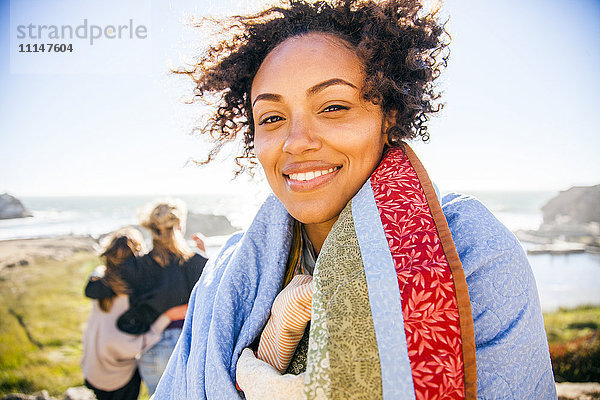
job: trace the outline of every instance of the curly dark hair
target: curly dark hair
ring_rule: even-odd
[[[202,100],[212,105],[216,110],[204,127],[195,127],[194,131],[209,135],[215,144],[204,163],[210,162],[224,145],[242,134],[244,143],[243,154],[236,156],[237,174],[245,170],[252,171],[256,164],[254,152],[254,125],[250,95],[253,80],[266,55],[288,38],[314,32],[332,34],[351,46],[365,66],[365,81],[361,94],[364,99],[380,105],[384,114],[395,116],[395,123],[386,132],[390,146],[400,146],[402,140],[419,137],[424,141],[430,139],[426,124],[430,114],[438,112],[442,106],[438,101],[440,96],[433,83],[447,64],[449,37],[443,25],[436,20],[437,9],[425,14],[422,4],[416,0],[337,0],[309,2],[305,0],[287,0],[280,6],[275,6],[252,16],[237,16],[219,20],[209,19],[230,35],[209,48],[190,69],[171,71],[190,76],[195,82],[194,96],[191,102]],[[205,18],[197,27],[202,26],[209,20]]]

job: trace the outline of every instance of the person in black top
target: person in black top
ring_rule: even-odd
[[[187,246],[182,233],[187,214],[184,203],[177,201],[164,201],[147,206],[141,220],[141,225],[151,231],[153,248],[150,252],[140,257],[132,258],[120,266],[122,280],[127,284],[131,307],[117,320],[117,325],[120,330],[132,334],[141,334],[147,332],[152,324],[162,313],[176,306],[186,307],[193,287],[200,277],[207,259],[201,255],[195,253]],[[140,373],[150,395],[153,393],[164,370],[181,331],[183,320],[176,320],[171,323],[163,333],[161,340],[141,357],[138,362]],[[96,299],[113,296],[112,290],[102,279],[98,280],[90,279],[85,290],[85,296]],[[204,251],[202,240],[195,239],[199,248]]]

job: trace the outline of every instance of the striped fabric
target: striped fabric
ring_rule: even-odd
[[[269,320],[261,336],[257,356],[261,360],[266,362],[273,366],[281,373],[285,372],[303,335],[307,324],[311,320],[312,284],[312,279],[310,275],[299,274],[294,276],[290,282],[275,299]]]

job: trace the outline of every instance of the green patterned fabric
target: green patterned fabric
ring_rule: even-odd
[[[295,351],[291,361],[285,373],[297,375],[306,371],[309,338],[310,326],[310,321],[309,321],[302,337]]]
[[[382,399],[382,393],[380,363],[368,294],[367,283],[352,216],[351,201],[343,210],[324,244],[316,264],[314,275],[314,288],[312,304],[312,315],[305,387],[305,394],[308,399]]]

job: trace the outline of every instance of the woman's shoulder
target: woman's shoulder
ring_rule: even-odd
[[[474,196],[455,193],[451,193],[444,196],[442,200],[442,208],[454,240],[457,250],[470,251],[502,251],[515,250],[522,251],[520,244],[513,233],[503,224],[496,217],[483,203]]]
[[[118,317],[129,308],[129,296],[125,294],[118,294],[110,297],[114,297],[108,311],[104,311],[100,308],[100,304],[98,299],[92,299],[92,309],[90,315],[90,320],[104,321],[107,320],[115,322]]]
[[[136,267],[136,272],[144,274],[150,274],[154,272],[159,272],[165,269],[155,260],[152,250],[147,253],[141,256],[137,256],[135,259]]]
[[[127,280],[129,278],[134,276],[138,273],[139,269],[139,265],[140,265],[138,257],[134,256],[130,256],[122,262],[119,268],[119,272],[123,279]]]
[[[156,263],[152,256],[152,250],[150,250],[150,251],[140,256],[135,257],[136,263],[140,266],[154,264]]]
[[[524,250],[517,238],[506,226],[502,224],[484,204],[473,196],[452,193],[443,197],[442,206],[454,243],[463,267],[471,292],[477,288],[476,281],[495,282],[502,277],[509,276],[513,278],[520,277],[521,282],[530,282],[532,278],[531,270]]]
[[[524,250],[515,236],[478,200],[472,196],[452,194],[444,197],[443,207],[457,252],[461,261],[467,282],[473,314],[476,324],[480,315],[495,316],[495,321],[509,321],[515,318],[511,313],[516,313],[537,297],[534,278]],[[476,335],[483,336],[482,326],[489,328],[489,324],[480,325]],[[477,342],[483,341],[480,337]]]
[[[202,262],[202,261],[207,259],[207,257],[203,256],[205,255],[195,252],[194,253],[186,262],[197,263]]]
[[[184,272],[188,279],[194,283],[199,279],[204,270],[206,264],[208,260],[207,258],[199,254],[195,253],[195,254],[184,262],[182,266]]]
[[[128,309],[129,309],[130,304],[129,300],[129,296],[125,294],[119,294],[114,297],[114,298],[112,306],[110,311],[117,315],[117,316],[120,315]]]
[[[120,268],[133,268],[137,267],[138,261],[137,262],[137,257],[133,255],[131,255],[124,260],[120,266]]]
[[[193,268],[200,267],[204,267],[208,259],[208,258],[203,256],[203,255],[196,253],[194,253],[191,257],[184,262],[184,266]]]
[[[447,219],[455,217],[469,218],[478,216],[488,218],[493,216],[490,210],[478,199],[474,196],[471,195],[452,192],[443,196],[441,202],[443,211]]]

